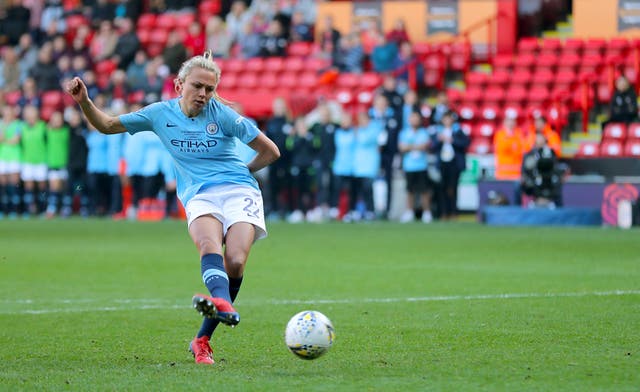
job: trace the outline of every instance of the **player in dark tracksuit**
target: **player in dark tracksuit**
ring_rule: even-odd
[[[281,157],[269,167],[268,188],[268,197],[266,205],[268,213],[272,217],[282,218],[292,211],[291,176],[290,168],[291,164],[291,153],[287,148],[287,139],[292,133],[292,125],[288,117],[288,110],[284,98],[276,98],[273,103],[273,116],[267,122],[265,128],[266,136],[274,142],[281,152]]]
[[[339,125],[332,122],[330,110],[328,106],[324,105],[319,107],[319,112],[320,116],[319,121],[312,125],[310,132],[314,138],[314,146],[318,149],[317,162],[318,167],[315,167],[315,176],[318,189],[317,200],[317,206],[321,208],[320,214],[326,215],[328,212],[329,198],[332,192],[332,188],[334,184],[332,165],[335,155],[335,132]]]

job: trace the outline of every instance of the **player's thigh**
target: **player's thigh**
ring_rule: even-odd
[[[189,233],[201,256],[205,254],[213,253],[222,254],[223,236],[223,227],[222,223],[211,215],[203,215],[194,219],[189,226]]]

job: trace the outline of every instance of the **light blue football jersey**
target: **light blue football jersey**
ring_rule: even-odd
[[[251,122],[227,106],[212,98],[197,117],[189,118],[181,110],[178,103],[179,97],[171,100],[154,103],[138,111],[118,116],[121,122],[130,134],[145,131],[151,131],[156,133],[173,158],[177,175],[177,192],[179,198],[184,205],[201,190],[216,185],[227,184],[249,185],[259,190],[257,182],[246,165],[238,156],[236,150],[236,137],[246,144],[254,140],[260,132]]]
[[[402,154],[402,165],[404,172],[415,172],[427,170],[428,162],[427,151],[410,151]],[[428,131],[424,128],[412,129],[414,128],[404,128],[399,135],[399,144],[403,144],[414,147],[429,142],[430,138]]]

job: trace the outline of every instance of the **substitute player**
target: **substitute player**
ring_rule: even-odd
[[[98,109],[88,97],[86,87],[80,78],[75,78],[68,83],[67,90],[78,103],[89,121],[100,131],[107,134],[128,132],[132,134],[143,131],[154,131],[174,158],[177,175],[177,194],[186,209],[189,233],[200,254],[202,278],[211,296],[196,294],[193,298],[194,307],[205,316],[201,329],[189,345],[197,363],[214,364],[213,355],[209,340],[219,321],[228,325],[236,325],[241,319],[231,304],[237,295],[241,284],[248,255],[254,241],[266,236],[262,198],[256,181],[251,173],[265,167],[280,156],[277,147],[249,121],[228,107],[215,92],[222,73],[208,51],[202,56],[196,56],[183,63],[175,80],[175,88],[179,98],[152,104],[136,112],[117,116],[110,116]],[[244,164],[235,153],[236,137],[258,152],[251,162]]]

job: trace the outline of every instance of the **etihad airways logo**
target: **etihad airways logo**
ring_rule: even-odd
[[[218,144],[217,140],[212,140],[214,139],[204,141],[200,140],[187,140],[171,139],[171,145],[178,148],[180,152],[189,153],[198,153],[209,152],[209,149],[214,147]]]

